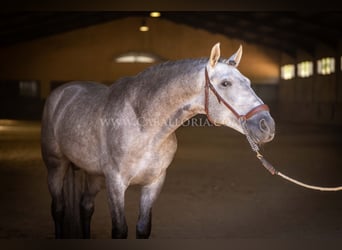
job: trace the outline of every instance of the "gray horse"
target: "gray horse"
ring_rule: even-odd
[[[275,125],[267,107],[251,88],[250,81],[237,70],[242,54],[242,47],[227,60],[220,59],[220,47],[218,42],[212,49],[209,59],[190,59],[164,63],[151,67],[135,76],[120,79],[109,87],[98,83],[88,82],[72,82],[61,86],[52,92],[45,104],[42,120],[41,142],[43,159],[48,169],[48,185],[52,198],[52,214],[55,224],[55,238],[61,238],[64,212],[63,181],[68,168],[73,165],[83,170],[86,174],[86,189],[82,197],[80,207],[83,224],[83,233],[85,238],[90,238],[90,222],[94,209],[94,198],[101,189],[106,186],[112,221],[112,238],[127,238],[128,232],[124,211],[124,195],[128,186],[137,184],[142,186],[139,215],[136,230],[136,238],[149,238],[151,230],[152,206],[163,185],[167,168],[174,157],[177,147],[175,131],[185,121],[198,114],[206,114],[210,121],[216,125],[228,126],[244,134],[248,133],[255,143],[260,144],[272,140],[275,132]]]

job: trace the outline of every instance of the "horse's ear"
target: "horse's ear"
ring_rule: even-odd
[[[209,61],[210,62],[210,66],[213,67],[216,65],[220,57],[220,43],[216,43],[212,48]]]
[[[238,67],[239,64],[242,56],[242,45],[240,45],[240,46],[236,53],[231,56],[227,61],[228,64],[234,66],[234,67]]]

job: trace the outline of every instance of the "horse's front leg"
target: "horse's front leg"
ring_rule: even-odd
[[[110,176],[106,176],[106,182],[108,194],[109,206],[111,214],[112,220],[112,239],[123,239],[127,238],[128,234],[128,229],[125,216],[124,209],[124,204],[125,200],[124,199],[125,193],[127,186],[123,184],[122,180],[118,174],[111,174]]]
[[[143,186],[140,201],[140,209],[138,222],[136,226],[136,238],[139,239],[144,239],[149,238],[151,232],[152,220],[152,207],[154,202],[158,196],[163,185],[165,177],[165,173],[163,173],[159,178],[149,185]]]

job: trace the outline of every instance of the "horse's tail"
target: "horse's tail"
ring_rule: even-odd
[[[86,175],[84,171],[78,168],[78,167],[71,163],[69,168],[65,176],[64,180],[63,193],[65,208],[64,218],[63,225],[63,238],[83,238],[82,224],[82,220],[80,206],[82,197],[84,193],[86,180]]]

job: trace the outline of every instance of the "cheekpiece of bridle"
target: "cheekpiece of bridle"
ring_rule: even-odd
[[[212,84],[209,78],[207,68],[205,68],[205,111],[208,119],[212,124],[217,125],[217,123],[212,120],[209,113],[209,90],[211,90],[214,94],[218,100],[219,103],[223,103],[227,109],[228,108],[231,111],[244,127],[244,123],[253,116],[258,113],[262,111],[269,111],[269,107],[265,104],[262,104],[255,107],[245,114],[243,115],[239,114],[230,104],[225,101]]]

